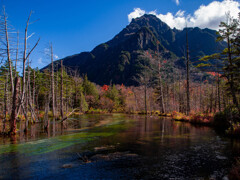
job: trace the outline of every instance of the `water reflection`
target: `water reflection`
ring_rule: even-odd
[[[64,123],[59,123],[58,121],[49,119],[46,121],[49,121],[49,125],[46,126],[45,120],[44,123],[28,123],[28,129],[26,132],[25,129],[26,125],[25,122],[18,122],[17,124],[17,128],[18,132],[16,136],[14,136],[16,144],[17,143],[24,143],[29,141],[33,141],[45,138],[49,138],[61,135],[72,133],[77,130],[81,130],[80,129],[92,127],[99,122],[99,117],[95,117],[92,115],[86,115],[79,117],[75,117],[63,122]],[[13,142],[10,137],[4,136],[0,136],[0,145],[3,144],[8,144]],[[0,124],[2,130],[4,128],[3,124]]]
[[[76,154],[87,151],[91,151],[96,147],[111,146],[115,148],[114,151],[129,152],[137,154],[141,157],[142,166],[147,165],[146,170],[151,172],[152,166],[161,163],[159,169],[165,166],[170,169],[162,169],[163,172],[172,170],[178,166],[188,172],[192,171],[191,166],[196,167],[202,172],[201,178],[205,172],[207,176],[216,169],[225,170],[232,156],[240,154],[240,143],[234,140],[224,139],[219,138],[215,131],[207,127],[194,127],[187,123],[175,122],[168,118],[150,117],[142,116],[114,114],[116,115],[85,115],[69,119],[63,123],[59,123],[53,120],[46,129],[43,123],[29,124],[29,130],[27,134],[24,131],[25,126],[24,122],[16,124],[19,130],[18,135],[7,138],[0,137],[0,164],[4,164],[0,169],[0,180],[2,172],[4,178],[12,178],[18,176],[22,178],[41,177],[45,174],[49,175],[57,174],[62,171],[61,166],[66,163],[77,161],[78,157]],[[224,163],[218,159],[226,156]],[[212,167],[205,166],[208,162]]]

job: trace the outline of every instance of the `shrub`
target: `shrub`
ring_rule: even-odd
[[[193,123],[200,124],[204,124],[209,125],[213,123],[213,116],[210,114],[192,114],[194,115],[190,115],[190,122]]]
[[[112,112],[114,108],[114,102],[110,99],[106,97],[101,97],[100,100],[99,104],[100,102],[100,108],[103,109],[108,110],[106,111]]]
[[[231,125],[226,132],[227,134],[235,137],[240,137],[240,123],[233,123],[235,124],[231,124]]]

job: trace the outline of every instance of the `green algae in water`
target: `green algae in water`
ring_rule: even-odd
[[[82,144],[95,140],[99,138],[108,137],[127,129],[129,126],[129,124],[127,125],[121,121],[116,121],[108,124],[104,126],[96,127],[87,131],[80,132],[78,133],[65,135],[54,137],[48,139],[44,139],[36,141],[19,144],[12,144],[4,145],[0,146],[0,154],[15,152],[28,155],[37,155],[52,152],[56,150],[58,150],[77,144]]]

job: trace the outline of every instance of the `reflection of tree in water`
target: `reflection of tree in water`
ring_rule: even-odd
[[[55,118],[53,118],[52,126],[53,130],[53,136],[52,134],[53,138],[56,134],[56,125]]]
[[[31,139],[34,140],[36,139],[36,132],[37,134],[36,129],[36,124],[32,124],[30,128],[31,135]]]
[[[20,166],[21,168],[21,162],[19,162],[18,154],[19,156],[19,154],[15,152],[15,146],[10,146],[12,149],[11,158],[9,158],[9,162],[11,167],[14,167],[14,171],[8,171],[10,179],[17,179],[21,177],[17,177],[15,176],[21,174],[21,172],[19,168]],[[11,144],[17,144],[17,137],[16,135],[12,135],[11,137],[10,135],[10,140]]]

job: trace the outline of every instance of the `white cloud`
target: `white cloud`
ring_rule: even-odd
[[[176,4],[179,5],[179,0],[176,0]]]
[[[236,18],[237,17],[239,12],[240,12],[240,2],[233,0],[223,0],[222,2],[218,1],[214,1],[207,5],[202,5],[192,14],[194,15],[189,14],[187,15],[186,16],[185,11],[179,10],[175,15],[170,12],[166,14],[157,14],[156,9],[155,11],[147,12],[146,11],[139,8],[135,8],[134,11],[129,14],[128,17],[129,23],[134,18],[140,17],[141,16],[147,13],[148,14],[153,14],[155,15],[164,22],[168,24],[171,28],[183,29],[186,25],[187,22],[188,27],[193,27],[208,28],[217,30],[219,28],[219,24],[221,21],[225,21],[227,11],[228,12],[230,12],[232,17]]]
[[[136,18],[139,17],[143,16],[143,15],[147,13],[143,10],[139,8],[134,8],[134,11],[129,14],[128,17],[129,22],[131,22],[131,20]]]
[[[54,59],[59,59],[59,56],[55,54],[53,55]]]
[[[38,64],[43,64],[42,58],[39,58],[38,60]]]
[[[48,48],[44,48],[44,54],[46,55],[50,55],[50,49]]]

